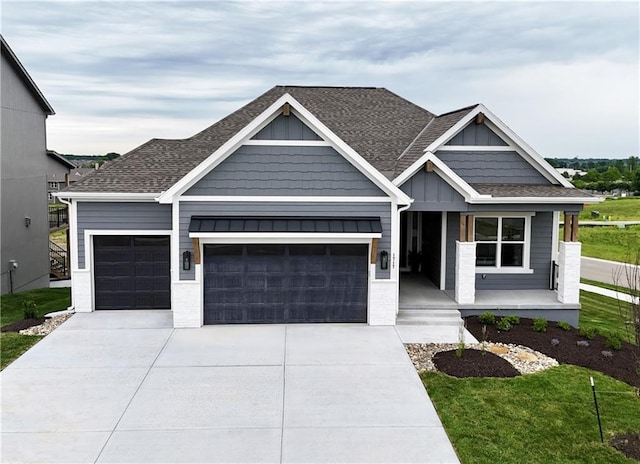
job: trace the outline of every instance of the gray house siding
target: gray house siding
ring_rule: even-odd
[[[250,195],[299,196],[381,196],[386,195],[380,189],[331,147],[243,146],[209,173],[188,191],[184,195],[228,195],[243,196]]]
[[[325,216],[348,217],[380,217],[383,233],[378,245],[379,252],[385,250],[390,252],[391,242],[391,203],[312,203],[296,202],[274,203],[220,202],[186,202],[180,202],[179,220],[180,224],[180,254],[187,250],[193,252],[193,243],[188,233],[189,224],[192,216],[196,215],[257,216],[265,215],[284,216]],[[376,269],[376,279],[390,279],[390,270],[381,270],[378,263]],[[180,275],[180,280],[193,280],[195,276],[195,269],[187,271],[181,270]]]
[[[515,151],[501,152],[495,152],[489,151],[485,152],[445,151],[437,151],[436,156],[468,183],[497,183],[520,184],[549,184],[550,182]]]
[[[160,204],[153,202],[78,202],[77,207],[78,257],[79,269],[85,269],[85,261],[86,245],[84,241],[84,231],[88,229],[109,230],[172,230],[172,205]]]
[[[427,172],[420,170],[400,187],[402,191],[411,197],[414,201],[409,209],[411,211],[459,211],[466,208],[466,204],[464,198],[438,175],[434,172]]]
[[[531,274],[486,274],[484,280],[481,274],[476,274],[476,290],[483,290],[545,289],[549,289],[551,258],[553,216],[551,212],[538,212],[532,217],[531,230],[530,267],[535,272]],[[456,242],[459,236],[459,213],[448,213],[446,257],[447,266],[446,271],[446,289],[455,289],[455,264]]]
[[[482,146],[507,146],[508,144],[484,124],[476,124],[472,122],[445,144],[447,145]]]
[[[294,115],[287,116],[280,115],[251,138],[257,140],[322,140],[319,136]]]
[[[16,260],[19,268],[12,274],[13,290],[17,292],[36,288],[47,287],[49,283],[48,232],[46,166],[46,115],[15,72],[3,54],[0,69],[1,132],[0,153],[0,212],[1,216],[0,245],[0,254],[2,261],[0,268],[0,293],[4,294],[10,291],[8,264],[10,260]],[[25,226],[25,217],[30,217],[31,222],[29,226]]]

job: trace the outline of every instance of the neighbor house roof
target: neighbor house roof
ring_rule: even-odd
[[[67,159],[62,155],[53,150],[47,150],[47,156],[57,161],[70,169],[74,169],[76,168],[75,164],[70,161]]]
[[[283,95],[287,93],[291,95],[339,137],[378,170],[382,172],[394,172],[397,159],[435,115],[383,88],[361,87],[314,87],[276,86],[235,112],[190,138],[177,140],[153,139],[110,163],[95,174],[80,181],[67,190],[71,191],[98,192],[159,193],[169,188],[187,174]]]
[[[7,61],[11,67],[40,106],[45,114],[50,115],[54,115],[55,111],[46,99],[36,84],[19,60],[2,35],[0,35],[0,42],[1,54]]]

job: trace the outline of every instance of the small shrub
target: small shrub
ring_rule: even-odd
[[[22,301],[21,305],[23,312],[23,319],[33,319],[37,318],[37,307],[36,303],[32,300],[26,300]]]
[[[569,331],[571,329],[571,325],[569,323],[562,321],[557,323],[557,327],[565,331]]]
[[[615,332],[607,334],[606,339],[605,345],[606,347],[617,351],[622,349],[623,340],[622,336],[618,333]]]
[[[520,323],[520,317],[516,315],[510,315],[502,318],[502,320],[507,320],[511,326],[519,325]]]
[[[512,325],[506,317],[504,317],[500,319],[500,321],[496,324],[496,328],[500,331],[505,332],[509,331],[512,327]]]
[[[584,338],[590,340],[594,339],[598,332],[597,328],[593,327],[584,327],[579,329],[579,335]]]
[[[536,332],[543,333],[547,331],[547,326],[548,324],[546,319],[542,318],[537,318],[533,320],[533,330]]]
[[[480,323],[484,324],[485,325],[494,325],[495,323],[495,316],[493,313],[489,312],[483,312],[478,318]]]

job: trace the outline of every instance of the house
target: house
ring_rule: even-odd
[[[48,203],[55,203],[56,200],[53,194],[59,191],[69,184],[70,180],[70,174],[77,166],[60,154],[53,150],[47,150],[47,154],[48,164],[46,180],[47,182],[47,197]]]
[[[0,43],[2,64],[0,68],[1,92],[1,192],[0,197],[1,209],[1,236],[0,289],[2,294],[12,291],[20,291],[49,286],[49,260],[47,202],[47,184],[46,179],[49,161],[46,148],[46,118],[56,113],[3,37],[0,35]]]
[[[204,324],[318,322],[356,322],[389,326],[417,311],[454,310],[466,315],[503,308],[517,314],[578,323],[580,244],[577,240],[578,215],[584,203],[596,199],[576,189],[481,103],[437,116],[383,88],[306,87],[276,86],[240,109],[186,140],[153,139],[58,194],[70,206],[73,300],[75,310],[171,308],[175,327],[198,327]],[[560,212],[565,217],[564,240],[558,241]],[[420,259],[411,274],[410,257]]]

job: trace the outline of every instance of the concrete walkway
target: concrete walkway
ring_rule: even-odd
[[[431,462],[458,463],[457,459],[439,419],[394,327],[372,327],[364,325],[275,325],[211,326],[198,329],[172,329],[169,311],[118,311],[76,314],[0,374],[2,393],[2,462],[118,462],[277,462]]]

